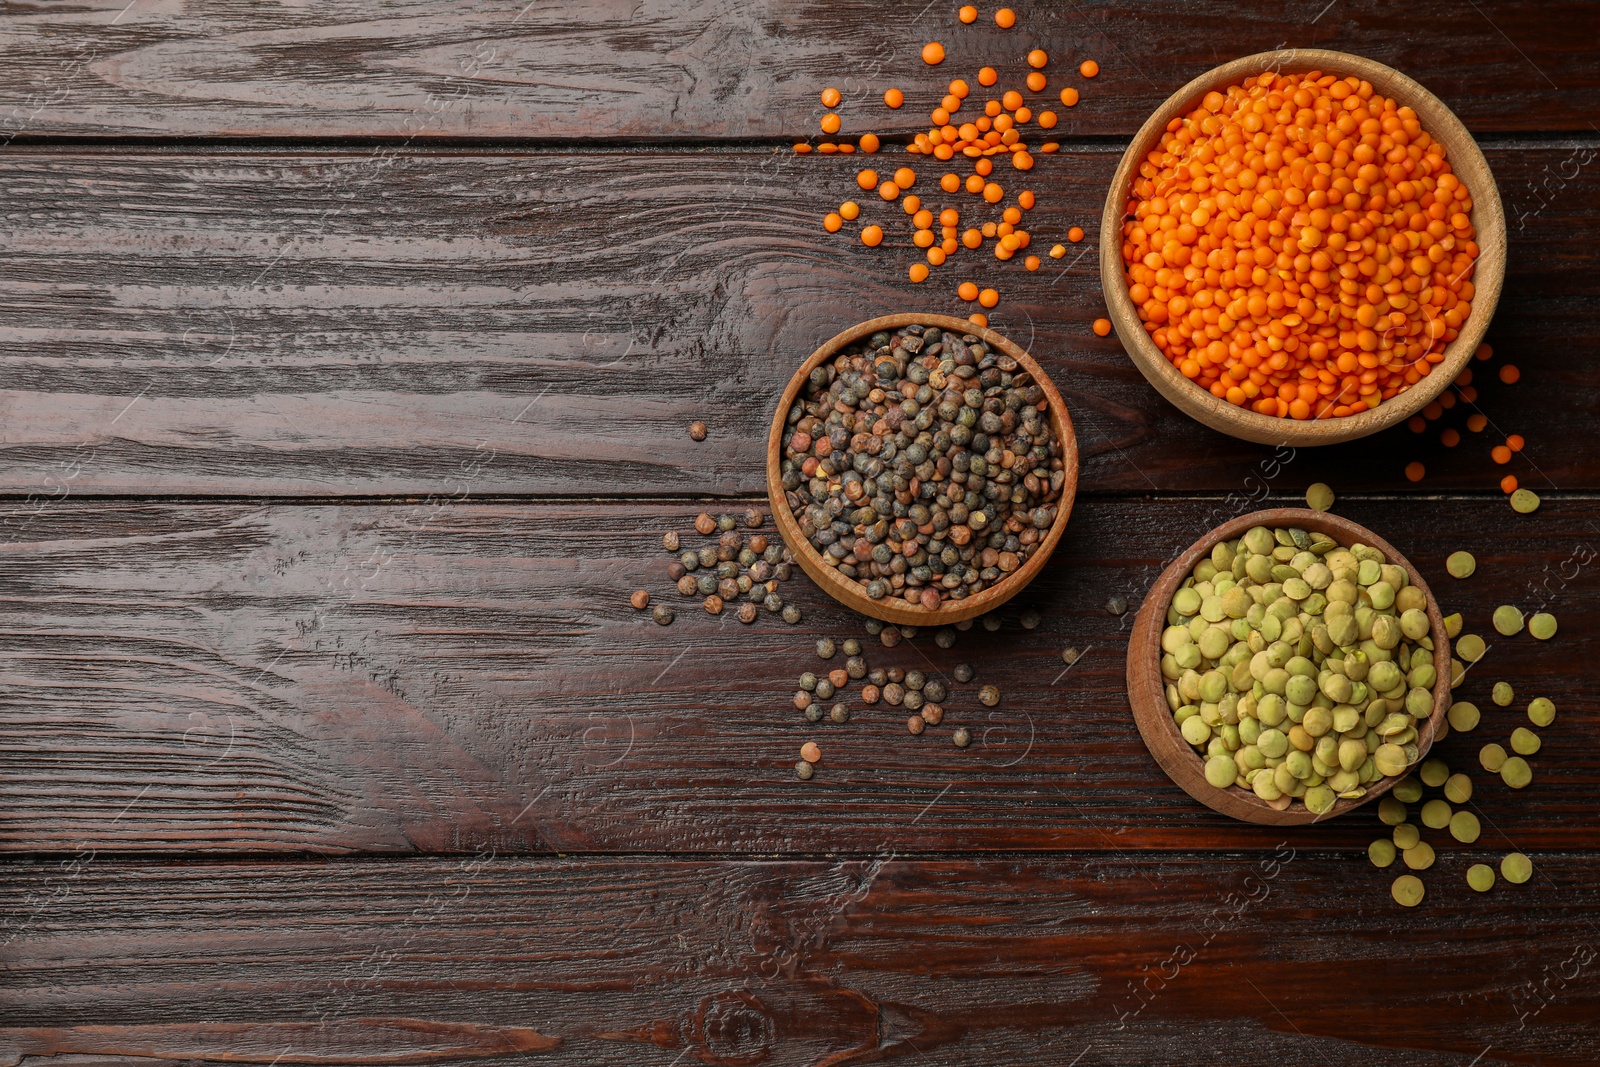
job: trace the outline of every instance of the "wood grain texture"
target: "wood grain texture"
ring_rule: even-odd
[[[1381,0],[1310,0],[1254,5],[1185,2],[1090,4],[1018,3],[1019,27],[1002,32],[986,14],[972,27],[957,24],[954,5],[848,2],[809,3],[597,2],[569,5],[411,0],[237,6],[214,0],[90,0],[68,6],[14,5],[0,17],[0,135],[440,138],[790,138],[816,133],[821,88],[836,84],[846,95],[846,131],[908,132],[934,106],[949,79],[991,63],[1018,83],[1028,48],[1049,49],[1053,83],[1086,86],[1085,97],[1060,128],[1065,135],[1128,135],[1173,89],[1229,58],[1284,47],[1324,47],[1361,54],[1403,70],[1443,98],[1475,131],[1587,131],[1600,105],[1600,77],[1588,49],[1600,31],[1600,14],[1580,0],[1543,4],[1419,0],[1399,15]],[[937,69],[922,64],[918,52],[929,39],[945,42],[951,58]],[[896,115],[883,108],[880,95],[895,84],[914,102]],[[1097,58],[1103,73],[1087,84],[1074,71],[1083,58]]]
[[[44,511],[0,555],[0,782],[0,848],[11,851],[416,852],[797,852],[870,850],[1163,849],[1258,847],[1287,837],[1297,847],[1363,848],[1380,824],[1370,811],[1305,828],[1247,827],[1201,808],[1167,779],[1142,745],[1127,707],[1124,651],[1133,616],[1107,613],[1113,595],[1136,606],[1169,559],[1236,510],[1224,497],[1084,498],[1047,568],[1003,613],[998,633],[976,626],[943,651],[928,631],[890,651],[868,637],[855,617],[797,575],[782,591],[806,613],[800,626],[710,616],[670,587],[660,534],[677,528],[693,548],[693,505],[428,503],[392,506],[285,506],[65,503]],[[1459,693],[1485,711],[1478,731],[1441,740],[1434,751],[1474,775],[1480,816],[1529,848],[1580,848],[1590,843],[1600,756],[1584,739],[1600,727],[1600,708],[1584,671],[1598,657],[1600,512],[1593,498],[1551,497],[1529,518],[1488,497],[1474,500],[1343,500],[1337,511],[1388,537],[1492,646]],[[820,635],[862,638],[870,665],[921,669],[948,680],[956,662],[973,663],[977,678],[952,685],[943,725],[911,738],[904,708],[865,705],[847,688],[850,724],[808,724],[791,703],[799,673],[824,667],[813,647]],[[1534,695],[1548,695],[1559,708],[1528,790],[1515,793],[1475,767],[1480,745],[1505,739]],[[1552,643],[1493,637],[1488,615],[1501,602],[1555,611],[1562,629]],[[678,621],[662,629],[626,602],[637,587],[678,608]],[[1477,553],[1478,573],[1466,583],[1441,576],[1445,555],[1461,547]],[[816,779],[794,780],[799,745],[814,738],[824,751]],[[1486,696],[1499,679],[1517,687],[1517,705],[1500,710]],[[991,682],[1004,694],[998,708],[980,706],[975,690]],[[1045,617],[1031,632],[1016,622],[1030,608]],[[972,730],[971,748],[951,745],[956,726]],[[1069,671],[1059,655],[1070,644],[1084,653]]]
[[[12,149],[0,162],[0,299],[8,308],[0,330],[0,490],[46,501],[79,494],[760,494],[766,425],[792,369],[842,326],[905,309],[967,313],[954,290],[966,278],[997,285],[1003,296],[991,322],[1038,357],[1065,398],[1080,442],[1082,489],[1251,491],[1272,451],[1200,428],[1153,392],[1112,337],[1095,338],[1088,325],[1102,313],[1092,238],[1034,274],[981,252],[958,256],[920,287],[904,279],[917,254],[900,209],[869,201],[862,217],[891,224],[891,247],[867,249],[849,235],[824,233],[820,217],[858,190],[852,161],[763,152],[518,154],[89,153]],[[1409,459],[1428,464],[1427,488],[1491,489],[1504,472],[1485,461],[1494,433],[1524,432],[1530,446],[1510,469],[1538,490],[1600,488],[1591,428],[1600,417],[1600,385],[1590,371],[1600,293],[1581,251],[1600,244],[1600,144],[1490,149],[1510,218],[1511,254],[1504,298],[1488,340],[1525,372],[1520,386],[1501,386],[1492,363],[1478,365],[1478,403],[1492,427],[1453,451],[1401,429],[1296,461],[1296,470],[1347,491],[1395,488]],[[1027,181],[1040,195],[1029,221],[1044,249],[1073,225],[1094,223],[1119,151],[1112,145],[1044,157]],[[707,420],[710,440],[690,442],[687,425]],[[1436,427],[1466,422],[1460,406]],[[955,200],[976,221],[976,197]]]
[[[71,870],[18,862],[3,867],[9,893],[0,905],[8,978],[0,992],[0,1062],[135,1064],[178,1060],[250,1062],[274,1050],[291,1062],[460,1064],[507,1052],[507,1035],[540,1034],[561,1044],[528,1061],[546,1065],[787,1065],[1077,1063],[1275,1067],[1280,1063],[1535,1064],[1589,1067],[1600,1032],[1597,860],[1590,856],[1536,853],[1534,880],[1474,895],[1462,877],[1469,860],[1499,857],[1504,844],[1440,852],[1422,906],[1405,911],[1388,898],[1394,871],[1375,870],[1360,853],[1299,850],[1271,838],[1265,849],[1119,858],[1101,853],[967,860],[901,858],[889,853],[826,860],[685,862],[659,858],[240,864],[130,865],[96,859]]]

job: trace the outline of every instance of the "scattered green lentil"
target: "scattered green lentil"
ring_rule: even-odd
[[[1494,869],[1485,864],[1474,864],[1466,871],[1466,881],[1472,889],[1480,893],[1486,892],[1493,887],[1495,880]]]
[[[852,657],[859,656],[862,651],[862,646],[859,640],[855,638],[848,638],[843,641],[840,647],[847,657]]]
[[[1541,737],[1533,731],[1524,727],[1518,727],[1513,730],[1510,739],[1511,749],[1522,756],[1532,755],[1538,752],[1542,745]]]
[[[792,625],[801,622],[802,614],[798,607],[792,604],[783,606],[781,610],[781,616],[785,622]]]
[[[1119,595],[1115,595],[1108,599],[1106,603],[1106,610],[1113,615],[1120,616],[1126,613],[1129,606],[1126,598]]]
[[[1425,761],[1420,768],[1419,775],[1422,782],[1427,786],[1436,788],[1442,786],[1449,777],[1449,768],[1442,759],[1432,758]]]
[[[765,519],[765,514],[762,509],[752,506],[745,511],[744,518],[745,525],[750,528],[760,528],[764,525]]]
[[[981,624],[986,631],[995,632],[1001,628],[1002,624],[1002,620],[998,614],[992,612],[982,616],[980,620]]]
[[[1492,620],[1495,630],[1503,636],[1512,636],[1521,632],[1524,626],[1524,615],[1517,607],[1510,605],[1501,605],[1494,610]]]
[[[665,605],[656,605],[652,610],[652,616],[654,620],[658,625],[665,626],[670,625],[674,620],[675,614],[671,608]]]
[[[1452,815],[1448,824],[1450,833],[1455,840],[1462,843],[1473,843],[1479,838],[1481,831],[1480,821],[1476,815],[1467,811],[1457,811]]]
[[[975,671],[971,664],[963,662],[955,665],[952,669],[952,676],[959,682],[963,683],[970,682],[975,675]]]
[[[1071,645],[1062,650],[1061,657],[1064,663],[1069,666],[1074,665],[1080,657],[1080,651]]]
[[[943,627],[936,631],[934,639],[937,646],[942,649],[949,649],[956,643],[956,632],[953,628],[947,627]]]
[[[959,748],[966,748],[970,743],[970,733],[967,728],[961,727],[956,730],[952,737],[953,743]]]
[[[879,636],[885,628],[886,624],[880,620],[873,618],[869,618],[864,621],[864,628],[867,633],[872,636]]]
[[[808,704],[803,713],[806,719],[811,722],[819,722],[823,716],[823,709],[821,704],[816,702],[812,702]]]
[[[1528,628],[1533,637],[1541,641],[1550,639],[1556,634],[1558,626],[1556,618],[1553,614],[1540,612],[1534,615],[1528,620]]]
[[[837,650],[835,643],[832,639],[825,637],[818,640],[816,644],[816,652],[820,659],[827,660],[833,658]]]
[[[810,762],[802,759],[796,762],[795,767],[795,772],[798,778],[802,780],[810,780],[814,774],[814,765]]]
[[[1504,748],[1498,744],[1492,743],[1484,746],[1480,751],[1480,763],[1484,770],[1494,773],[1500,772],[1507,759],[1508,754]]]
[[[1324,483],[1318,482],[1309,486],[1306,493],[1306,501],[1309,508],[1321,512],[1325,512],[1331,509],[1335,499],[1335,495],[1331,487]]]
[[[1512,883],[1519,884],[1525,883],[1531,878],[1532,870],[1532,863],[1530,858],[1519,852],[1513,852],[1503,858],[1500,865],[1500,869],[1502,876]]]
[[[1459,660],[1452,657],[1451,662],[1451,679],[1450,686],[1452,689],[1459,688],[1465,680],[1466,665]]]
[[[1443,789],[1446,799],[1454,804],[1464,804],[1471,798],[1473,790],[1471,779],[1465,773],[1454,773],[1445,783]]]
[[[1425,870],[1432,866],[1436,857],[1435,850],[1426,842],[1419,841],[1416,845],[1402,851],[1402,861],[1410,868],[1414,870]]]
[[[986,706],[992,707],[997,705],[1000,701],[1001,697],[1000,689],[992,684],[983,686],[980,690],[978,696],[979,701]]]
[[[1531,783],[1532,777],[1531,769],[1525,759],[1519,756],[1512,756],[1506,759],[1500,770],[1501,776],[1506,785],[1513,789],[1522,789]]]
[[[1421,902],[1425,894],[1425,889],[1421,880],[1413,875],[1406,874],[1397,878],[1393,884],[1391,892],[1396,902],[1406,907],[1414,907]]]
[[[1497,706],[1505,707],[1510,705],[1514,699],[1514,690],[1508,682],[1496,682],[1492,690],[1491,698]]]
[[[1486,645],[1482,638],[1475,634],[1467,634],[1457,639],[1455,647],[1456,652],[1460,659],[1468,663],[1475,663],[1481,659],[1486,650]]]
[[[1459,635],[1463,624],[1463,616],[1459,613],[1453,613],[1443,618],[1447,638],[1453,639]]]
[[[1397,851],[1392,841],[1380,838],[1375,840],[1369,845],[1368,854],[1370,860],[1376,867],[1383,868],[1389,867],[1395,860]]]
[[[1471,553],[1464,551],[1455,551],[1447,557],[1446,564],[1447,571],[1453,578],[1464,579],[1471,576],[1475,572],[1476,564],[1475,558]]]
[[[1528,718],[1537,726],[1544,727],[1551,725],[1556,717],[1556,709],[1552,701],[1547,698],[1539,697],[1530,702],[1527,709]]]
[[[1480,723],[1481,713],[1475,704],[1467,701],[1457,701],[1451,705],[1447,713],[1447,720],[1452,730],[1463,732],[1470,732]]]
[[[1402,823],[1395,826],[1392,832],[1392,839],[1397,847],[1403,851],[1414,847],[1420,842],[1420,832],[1414,824],[1408,823]]]
[[[1433,799],[1428,801],[1422,806],[1420,818],[1422,822],[1427,828],[1440,829],[1449,825],[1452,817],[1452,811],[1448,802],[1440,799]]]
[[[1513,510],[1521,514],[1528,514],[1537,510],[1541,502],[1539,496],[1530,490],[1519,488],[1510,494],[1510,504]]]
[[[850,718],[850,713],[848,707],[842,703],[837,703],[832,706],[829,713],[829,717],[831,721],[837,724],[842,724],[848,722]]]
[[[1392,790],[1392,795],[1404,803],[1414,803],[1422,799],[1423,793],[1422,783],[1413,775],[1398,782]]]
[[[1028,631],[1037,628],[1042,621],[1042,616],[1040,612],[1032,610],[1028,610],[1022,614],[1019,621],[1021,626]]]
[[[1407,809],[1405,803],[1391,796],[1382,798],[1379,802],[1378,812],[1380,821],[1387,825],[1397,825],[1405,821],[1407,817]]]

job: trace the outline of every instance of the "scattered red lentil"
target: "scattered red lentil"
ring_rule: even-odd
[[[967,5],[960,7],[958,15],[960,21],[965,24],[973,23],[978,18],[978,12],[975,6]]]
[[[999,8],[995,14],[995,22],[1002,28],[1010,28],[1015,25],[1017,18],[1016,13],[1011,8]]]
[[[920,283],[926,280],[929,275],[929,267],[923,263],[915,263],[910,266],[908,274],[910,280],[914,283]]]
[[[834,108],[838,106],[842,98],[841,94],[838,89],[830,87],[823,90],[820,97],[822,105],[827,108]]]
[[[1430,421],[1440,418],[1443,412],[1443,407],[1437,399],[1426,405],[1423,409],[1423,415]]]
[[[1030,51],[1027,55],[1026,60],[1029,65],[1036,69],[1042,68],[1048,64],[1048,54],[1045,50],[1036,48]]]
[[[824,218],[824,227],[827,232],[832,233],[836,232],[841,229],[844,221],[842,217],[836,213],[828,213]]]
[[[872,169],[861,169],[857,175],[857,181],[860,188],[864,190],[873,190],[878,184],[879,178],[877,172]]]
[[[880,140],[878,136],[871,133],[867,133],[862,135],[859,139],[859,144],[860,150],[864,153],[873,153],[877,152],[880,146]]]
[[[1467,403],[1475,403],[1478,396],[1477,388],[1473,386],[1460,386],[1458,390],[1461,400]]]
[[[1502,445],[1491,448],[1491,457],[1496,464],[1504,464],[1509,463],[1512,457],[1512,450],[1506,446]]]
[[[921,54],[923,61],[929,65],[937,65],[945,59],[945,50],[942,44],[938,42],[930,42],[923,47]]]
[[[1074,243],[1081,242],[1085,235],[1081,227],[1074,226],[1070,228],[1067,235],[1069,242]]]
[[[1093,78],[1097,76],[1100,70],[1099,64],[1093,60],[1086,60],[1080,64],[1079,71],[1081,75],[1086,78]]]
[[[994,85],[998,80],[998,73],[994,68],[985,66],[978,71],[977,77],[979,84],[986,87]]]
[[[794,152],[801,154],[809,153],[813,150],[810,144],[803,142],[798,142],[793,145]]]
[[[894,181],[882,181],[878,187],[878,191],[881,198],[886,201],[892,201],[898,198],[900,194],[900,188]]]
[[[1461,439],[1459,431],[1453,428],[1448,428],[1441,432],[1441,442],[1446,447],[1456,447],[1459,443]]]
[[[1093,332],[1098,336],[1104,337],[1109,335],[1112,330],[1112,324],[1108,319],[1102,318],[1097,318],[1092,325]]]
[[[1467,418],[1467,427],[1472,433],[1480,432],[1487,426],[1487,417],[1480,413],[1474,413]]]
[[[968,316],[968,320],[978,325],[987,327],[989,321],[986,315],[982,313],[974,313]]]
[[[1493,348],[1487,343],[1480,343],[1473,356],[1480,361],[1486,361],[1493,356]]]
[[[1414,433],[1420,434],[1426,430],[1426,421],[1421,415],[1414,415],[1409,418],[1407,422],[1408,428]]]
[[[899,109],[904,104],[904,93],[900,90],[896,88],[890,88],[885,93],[883,98],[885,103],[890,109]]]
[[[1047,84],[1047,78],[1041,71],[1032,71],[1026,77],[1025,82],[1030,91],[1035,92],[1039,92],[1043,91]]]
[[[1056,244],[1051,249],[1049,253],[1050,257],[1054,259],[1059,259],[1064,257],[1067,250],[1063,244]]]
[[[1017,197],[1017,204],[1024,210],[1030,210],[1034,207],[1036,200],[1034,193],[1030,190],[1022,190]]]
[[[1513,434],[1507,438],[1507,447],[1513,452],[1518,452],[1522,451],[1525,445],[1524,439],[1521,435]]]
[[[1514,364],[1506,364],[1501,367],[1499,371],[1499,377],[1501,381],[1506,384],[1515,384],[1520,378],[1520,371]]]
[[[868,225],[861,232],[861,239],[863,243],[869,247],[875,247],[881,244],[884,236],[882,229],[876,225]]]
[[[958,287],[957,293],[960,298],[965,301],[972,301],[977,299],[979,295],[979,287],[974,283],[969,281],[961,283]]]
[[[836,114],[830,113],[823,116],[820,122],[820,127],[825,134],[837,134],[841,128],[841,118]]]
[[[1031,272],[1039,269],[1041,265],[1041,261],[1039,257],[1035,255],[1030,255],[1025,259],[1024,264],[1026,269]]]
[[[1075,106],[1079,101],[1080,97],[1080,93],[1078,89],[1074,87],[1066,87],[1061,90],[1060,96],[1060,100],[1063,105],[1069,107]]]
[[[1515,475],[1506,475],[1500,482],[1500,486],[1503,492],[1509,494],[1515,491],[1519,486],[1519,482]]]
[[[1421,481],[1425,474],[1425,466],[1420,462],[1414,461],[1405,466],[1405,476],[1409,481],[1416,482]]]
[[[978,301],[981,306],[988,309],[994,308],[999,303],[999,294],[994,288],[985,288],[978,295]]]

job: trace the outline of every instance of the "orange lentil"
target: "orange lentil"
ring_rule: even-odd
[[[892,181],[883,181],[878,186],[878,191],[881,198],[886,201],[894,201],[900,194],[900,189],[896,183]]]
[[[1102,318],[1097,318],[1092,325],[1093,332],[1098,336],[1104,337],[1109,335],[1112,329],[1112,325],[1108,319]]]
[[[1047,78],[1042,72],[1034,71],[1027,75],[1025,81],[1029,90],[1033,92],[1042,92],[1045,88],[1047,84]]]
[[[1075,106],[1079,101],[1080,97],[1080,93],[1078,89],[1074,87],[1066,87],[1061,90],[1060,96],[1060,100],[1063,105],[1069,107]]]
[[[952,208],[942,210],[939,216],[940,225],[947,227],[954,227],[959,223],[960,217],[959,210]]]
[[[997,259],[1003,261],[1009,260],[1015,254],[1015,250],[1006,246],[1002,243],[997,243],[994,249],[994,254]]]
[[[962,99],[952,94],[948,94],[942,99],[940,105],[947,113],[953,113],[960,110]]]
[[[899,109],[904,104],[904,93],[900,90],[896,88],[891,88],[885,92],[883,98],[885,103],[890,109]]]
[[[907,195],[902,201],[902,205],[903,209],[907,215],[915,216],[922,210],[920,198],[915,195]]]
[[[1519,482],[1515,475],[1506,475],[1500,482],[1500,487],[1504,493],[1509,494],[1515,491],[1519,486]]]
[[[821,142],[816,147],[816,151],[823,154],[832,154],[838,152],[838,145],[831,142]]]
[[[1035,162],[1032,156],[1028,153],[1024,151],[1018,151],[1012,155],[1012,164],[1015,170],[1026,171],[1032,169]]]
[[[1524,438],[1520,435],[1516,434],[1512,434],[1507,439],[1506,445],[1511,452],[1521,452],[1525,446]]]
[[[945,59],[945,48],[938,42],[930,42],[922,48],[921,56],[924,62],[929,65],[937,65]]]
[[[1027,55],[1026,60],[1029,66],[1037,69],[1042,68],[1048,63],[1048,55],[1046,51],[1042,49],[1033,49]]]
[[[1086,78],[1093,78],[1097,76],[1100,70],[1099,65],[1095,60],[1086,60],[1080,64],[1079,71],[1081,75]]]
[[[965,24],[970,24],[977,20],[978,14],[976,7],[969,5],[965,5],[960,8],[958,12],[958,17],[961,22]]]
[[[1051,249],[1049,253],[1050,257],[1054,259],[1064,258],[1067,251],[1066,247],[1061,244],[1056,244]]]
[[[1021,238],[1013,232],[1008,232],[1000,237],[1000,245],[1005,248],[1008,252],[1013,252],[1021,247]]]
[[[1081,227],[1074,226],[1069,229],[1067,234],[1068,242],[1077,243],[1082,241],[1085,235]]]
[[[828,213],[824,218],[824,227],[826,231],[831,233],[839,231],[842,227],[844,220],[839,213]]]
[[[931,230],[923,228],[915,231],[913,237],[913,243],[917,248],[924,249],[932,246],[935,241],[935,236]]]
[[[958,250],[959,245],[956,239],[952,237],[944,240],[941,245],[942,249],[947,255],[954,254]]]
[[[822,105],[827,108],[834,108],[838,106],[842,98],[838,89],[830,87],[823,90],[820,97]]]
[[[1456,447],[1459,443],[1461,438],[1459,432],[1453,428],[1447,428],[1441,434],[1441,443],[1446,447]]]
[[[1511,449],[1503,445],[1496,446],[1491,449],[1491,457],[1496,464],[1504,464],[1510,462],[1512,455]]]
[[[966,180],[965,187],[968,192],[976,194],[983,191],[985,183],[981,175],[969,175]]]
[[[941,179],[940,184],[942,189],[947,192],[953,193],[958,191],[961,187],[961,180],[959,176],[953,173],[947,173]]]
[[[962,235],[962,244],[969,249],[975,249],[981,246],[983,238],[982,232],[975,228],[970,228]]]
[[[1413,415],[1407,421],[1407,427],[1414,433],[1420,434],[1426,430],[1426,421],[1421,415]]]
[[[863,169],[858,172],[857,177],[857,181],[860,188],[864,190],[871,190],[877,187],[879,180],[877,172],[871,169]]]
[[[967,82],[958,78],[951,81],[946,89],[950,95],[962,100],[966,99],[970,93],[970,88]]]
[[[1017,204],[1024,210],[1031,210],[1034,206],[1036,201],[1035,194],[1030,190],[1022,190],[1017,197]]]
[[[1039,257],[1035,255],[1031,255],[1026,258],[1024,265],[1028,271],[1037,271],[1041,265],[1041,261]]]
[[[994,68],[985,66],[978,71],[977,78],[979,84],[986,87],[996,84],[998,77],[997,71]]]
[[[901,167],[896,170],[893,177],[894,182],[903,189],[909,188],[914,184],[916,176],[914,170],[908,167]]]
[[[1439,396],[1438,401],[1442,409],[1447,410],[1453,409],[1457,401],[1457,397],[1452,393],[1448,392],[1444,392]]]
[[[1425,474],[1425,466],[1420,462],[1414,461],[1406,465],[1404,472],[1405,476],[1409,481],[1416,482],[1421,481]]]
[[[831,113],[823,116],[820,121],[820,127],[823,132],[830,135],[838,133],[841,128],[841,120],[839,115]]]
[[[934,266],[939,266],[943,264],[947,257],[946,251],[940,246],[929,247],[926,253],[926,257],[929,263]]]
[[[1220,398],[1263,414],[1296,418],[1338,417],[1371,409],[1416,385],[1433,369],[1472,310],[1471,266],[1479,250],[1470,229],[1438,235],[1427,227],[1431,215],[1470,209],[1470,194],[1413,113],[1356,79],[1265,73],[1205,96],[1193,111],[1170,122],[1165,139],[1140,165],[1120,235],[1128,282],[1152,340],[1183,374]],[[1442,403],[1424,413],[1436,419]],[[1438,259],[1420,254],[1437,247]]]
[[[862,135],[859,139],[859,147],[862,152],[867,153],[873,153],[879,150],[880,144],[880,140],[878,136],[874,134],[868,133]]]
[[[839,213],[846,221],[852,221],[858,217],[860,210],[860,205],[853,201],[844,201],[839,208]]]
[[[1507,384],[1515,384],[1520,378],[1520,372],[1519,368],[1512,364],[1506,364],[1500,368],[1498,376],[1501,382]]]
[[[915,263],[910,266],[908,276],[911,282],[916,283],[920,283],[926,280],[929,275],[929,268],[927,264],[921,263]]]
[[[999,8],[994,15],[996,24],[1002,28],[1010,28],[1015,25],[1017,17],[1015,11],[1009,8]]]
[[[913,225],[920,229],[927,229],[931,228],[934,217],[931,211],[924,209],[916,209],[913,218]],[[906,197],[907,202],[916,198],[913,197]]]
[[[931,111],[930,117],[935,126],[942,127],[949,123],[951,117],[949,111],[942,106]]]
[[[987,158],[980,158],[974,162],[974,172],[978,175],[985,177],[989,176],[992,172],[993,168],[993,163],[991,159]]]
[[[1462,386],[1457,389],[1463,402],[1470,403],[1476,402],[1478,394],[1476,387],[1472,386]]]
[[[793,145],[793,151],[800,154],[810,153],[812,151],[812,147],[809,143],[800,142]]]
[[[999,303],[999,294],[994,288],[985,288],[978,295],[978,301],[982,307],[990,309],[994,308]]]
[[[1051,154],[1057,152],[1060,147],[1059,142],[1046,142],[1039,147],[1042,154]]]
[[[1032,119],[1032,110],[1024,106],[1014,109],[1015,121],[1019,124],[1025,124]]]
[[[1487,417],[1480,413],[1474,413],[1467,418],[1467,427],[1472,433],[1480,432],[1487,426]]]
[[[874,224],[866,226],[861,232],[861,239],[864,245],[871,247],[875,247],[881,244],[884,236],[882,228]]]
[[[1474,357],[1480,361],[1486,361],[1493,356],[1493,351],[1492,346],[1487,343],[1480,343],[1474,353]]]
[[[1038,123],[1041,128],[1050,129],[1055,127],[1058,123],[1058,117],[1054,112],[1046,110],[1041,112],[1038,116]]]
[[[977,299],[979,294],[979,287],[974,283],[969,281],[961,283],[958,287],[957,293],[960,298],[965,301],[972,301]]]
[[[1020,93],[1014,90],[1009,90],[1001,97],[1001,103],[1003,108],[1008,111],[1014,111],[1023,105],[1023,98]]]
[[[1430,421],[1435,420],[1441,417],[1443,412],[1443,406],[1436,400],[1426,405],[1422,410],[1422,414]]]
[[[852,154],[857,150],[856,145],[846,142],[840,142],[837,148],[838,152],[844,154]]]
[[[1012,206],[1005,209],[1002,214],[1003,221],[1012,225],[1018,225],[1022,220],[1022,213],[1019,207]]]
[[[982,313],[974,313],[968,316],[968,321],[983,327],[987,327],[989,323],[988,317]]]
[[[1004,109],[1000,101],[994,100],[988,100],[985,105],[985,115],[992,119],[999,116]]]
[[[993,182],[985,183],[982,189],[982,194],[985,200],[990,203],[998,203],[1005,195],[1001,186]]]
[[[1472,381],[1472,372],[1470,368],[1466,368],[1456,378],[1453,383],[1458,386],[1469,386]]]
[[[981,228],[982,235],[987,238],[993,238],[997,236],[998,230],[997,224],[992,221],[988,221],[983,224]]]

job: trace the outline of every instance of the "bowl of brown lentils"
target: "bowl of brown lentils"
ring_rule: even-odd
[[[896,624],[933,625],[967,620],[992,610],[1016,595],[1039,573],[1064,532],[1074,502],[1078,470],[1077,442],[1063,399],[1040,367],[1022,348],[988,328],[952,316],[909,313],[874,318],[843,331],[819,347],[795,373],[776,408],[768,443],[768,489],[773,517],[800,566],[830,595],[858,612]]]

